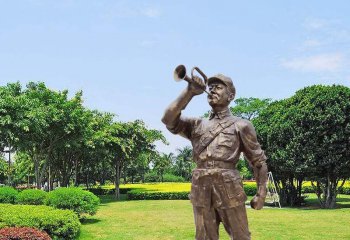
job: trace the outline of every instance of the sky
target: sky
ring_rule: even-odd
[[[190,144],[187,140],[168,132],[160,120],[165,109],[180,93],[186,86],[186,82],[174,82],[173,71],[178,64],[185,64],[189,73],[192,67],[197,66],[209,77],[220,72],[232,78],[237,91],[236,97],[250,97],[280,99],[291,97],[298,89],[315,84],[340,84],[350,87],[350,1],[321,1],[317,0],[281,1],[218,1],[162,0],[154,1],[132,0],[127,1],[111,0],[62,0],[58,1],[40,0],[0,0],[0,85],[18,81],[25,84],[31,81],[45,82],[48,87],[55,90],[68,89],[72,95],[78,91],[83,90],[84,105],[88,108],[115,113],[118,120],[127,121],[142,119],[149,128],[162,130],[170,145],[157,143],[158,151],[169,153]],[[210,109],[203,94],[194,98],[182,114],[188,116],[201,116]]]

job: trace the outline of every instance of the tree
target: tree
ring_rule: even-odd
[[[192,148],[188,146],[186,146],[183,148],[176,149],[177,153],[178,153],[175,159],[175,163],[174,163],[176,171],[176,174],[180,176],[186,178],[184,179],[190,180],[191,178],[191,174],[195,164],[193,161],[192,152]]]
[[[164,181],[163,176],[166,171],[171,165],[171,163],[173,159],[174,158],[173,153],[166,154],[162,153],[164,154],[157,154],[154,159],[154,168],[157,173],[161,176],[161,182],[163,182]]]
[[[0,183],[4,182],[6,178],[8,166],[6,163],[5,158],[4,160],[3,156],[0,155]]]
[[[235,105],[234,107],[230,107],[230,109],[233,115],[240,117],[244,119],[251,120],[256,117],[259,116],[260,112],[264,110],[269,104],[271,101],[271,99],[262,99],[250,97],[251,98],[239,98],[234,101]]]
[[[305,173],[307,170],[307,165],[305,165],[300,154],[298,154],[299,139],[294,139],[294,123],[287,113],[291,102],[287,99],[285,100],[277,101],[270,104],[265,110],[261,112],[259,116],[253,120],[254,125],[256,129],[258,138],[266,154],[269,171],[273,172],[275,181],[277,182],[276,188],[277,186],[280,196],[281,204],[291,206],[300,204],[302,199],[301,184],[305,177]]]
[[[104,133],[104,137],[106,140],[106,145],[108,150],[111,154],[113,156],[113,160],[111,162],[115,170],[115,178],[116,198],[119,198],[119,189],[121,174],[122,170],[125,165],[130,163],[136,160],[141,153],[150,152],[154,151],[155,147],[154,143],[159,140],[160,140],[166,143],[165,139],[161,132],[153,129],[148,129],[142,121],[136,120],[137,121],[123,123],[121,122],[114,122]]]
[[[0,151],[4,153],[4,149],[7,148],[7,152],[12,153],[16,151],[18,147],[19,141],[24,132],[28,131],[28,122],[25,118],[25,114],[26,107],[28,103],[27,99],[23,97],[21,84],[17,83],[12,83],[0,88]],[[9,166],[7,171],[8,179],[8,184],[11,184],[11,173],[12,171]]]
[[[15,184],[27,183],[29,186],[30,182],[30,177],[34,177],[33,170],[34,168],[33,163],[29,156],[25,153],[23,152],[17,151],[15,156],[14,157],[15,160],[13,165],[14,171],[14,175],[13,180]]]
[[[297,193],[297,196],[301,194],[301,186],[302,180],[306,177],[315,181],[315,189],[322,207],[327,208],[334,208],[336,201],[338,183],[350,177],[350,89],[344,86],[329,86],[315,85],[298,91],[295,95],[288,99],[276,102],[272,104],[265,110],[260,115],[254,122],[257,128],[258,134],[264,146],[267,151],[269,167],[273,169],[277,174],[276,178],[281,182],[284,191],[289,191],[293,196],[293,191]]]

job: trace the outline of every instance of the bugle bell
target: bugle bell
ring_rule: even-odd
[[[204,83],[206,86],[207,84],[207,76],[197,67],[193,67],[191,71],[191,76],[190,78],[187,74],[186,76],[186,67],[183,65],[179,65],[175,68],[174,73],[174,77],[175,81],[179,81],[184,80],[190,83],[194,82],[193,81],[194,76],[194,72],[195,70],[203,77]],[[204,91],[208,94],[210,93],[205,90]]]

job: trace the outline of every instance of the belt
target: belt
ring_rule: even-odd
[[[215,168],[222,169],[235,169],[235,164],[232,162],[223,161],[207,160],[208,161],[203,161],[197,162],[197,168],[211,169]]]

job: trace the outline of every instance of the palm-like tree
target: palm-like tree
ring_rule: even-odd
[[[178,153],[175,160],[176,160],[175,166],[176,166],[177,173],[188,180],[190,180],[191,176],[192,169],[194,168],[194,164],[192,160],[192,148],[188,146],[183,147],[185,148],[180,149],[176,149],[176,150]]]

